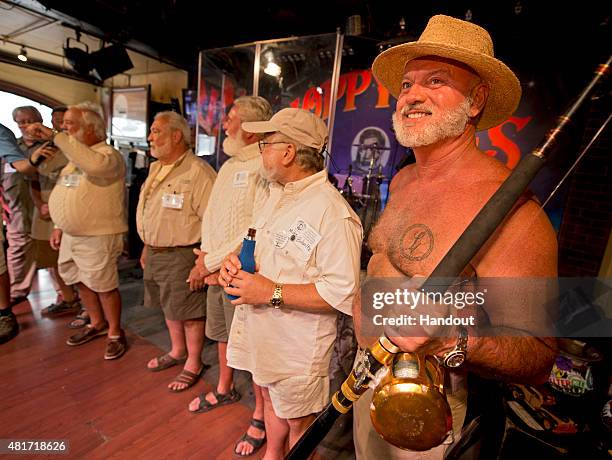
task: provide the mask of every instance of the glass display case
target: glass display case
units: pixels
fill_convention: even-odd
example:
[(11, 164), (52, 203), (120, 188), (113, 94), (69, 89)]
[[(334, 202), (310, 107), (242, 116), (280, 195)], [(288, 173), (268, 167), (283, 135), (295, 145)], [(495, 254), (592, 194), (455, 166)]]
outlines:
[(243, 95), (253, 94), (254, 88), (253, 80), (255, 56), (255, 45), (243, 45), (226, 48), (222, 48), (202, 51), (199, 57), (199, 70), (197, 107), (196, 154), (203, 157), (216, 169), (227, 159), (221, 148), (223, 137), (222, 122), (225, 115), (235, 99)]

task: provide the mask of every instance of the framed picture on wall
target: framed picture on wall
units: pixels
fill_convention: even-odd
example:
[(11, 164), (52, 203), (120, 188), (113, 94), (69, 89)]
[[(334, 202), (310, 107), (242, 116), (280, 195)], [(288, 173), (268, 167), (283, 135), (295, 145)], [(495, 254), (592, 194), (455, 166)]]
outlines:
[(133, 143), (136, 145), (146, 145), (147, 141), (149, 112), (150, 85), (141, 87), (119, 88), (113, 88), (112, 97), (111, 137), (121, 143)]

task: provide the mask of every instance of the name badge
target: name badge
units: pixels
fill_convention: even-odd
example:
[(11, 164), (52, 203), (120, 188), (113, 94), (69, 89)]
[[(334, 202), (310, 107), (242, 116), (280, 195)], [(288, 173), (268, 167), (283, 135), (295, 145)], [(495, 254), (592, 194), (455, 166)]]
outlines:
[(289, 230), (289, 240), (293, 242), (302, 252), (306, 258), (309, 258), (312, 252), (322, 238), (320, 234), (304, 220), (298, 217), (290, 227)]
[(68, 187), (77, 187), (79, 184), (81, 179), (81, 175), (79, 174), (69, 174), (67, 175), (61, 176), (61, 180), (60, 181), (61, 185)]
[(283, 230), (278, 232), (274, 232), (272, 238), (273, 244), (275, 247), (280, 249), (285, 247), (286, 246), (289, 239), (289, 234), (287, 231)]
[(184, 194), (173, 194), (167, 193), (162, 196), (162, 205), (164, 208), (177, 209), (182, 209), (184, 201)]
[(248, 184), (248, 177), (249, 171), (238, 171), (234, 174), (233, 183), (233, 187), (236, 188), (242, 188), (247, 186)]
[(4, 173), (14, 173), (18, 171), (8, 162), (4, 164)]

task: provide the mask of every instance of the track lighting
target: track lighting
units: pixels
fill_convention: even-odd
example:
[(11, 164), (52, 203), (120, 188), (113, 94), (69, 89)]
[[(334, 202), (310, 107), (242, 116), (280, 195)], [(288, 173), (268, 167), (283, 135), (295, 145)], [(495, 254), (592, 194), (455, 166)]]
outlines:
[(27, 51), (25, 47), (26, 46), (22, 46), (20, 51), (18, 55), (17, 56), (18, 59), (23, 62), (27, 62), (28, 58), (27, 55)]

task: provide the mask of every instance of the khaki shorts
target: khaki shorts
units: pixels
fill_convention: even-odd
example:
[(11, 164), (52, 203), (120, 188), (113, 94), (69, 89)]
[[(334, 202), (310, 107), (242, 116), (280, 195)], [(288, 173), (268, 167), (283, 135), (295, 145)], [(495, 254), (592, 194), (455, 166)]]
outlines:
[(67, 285), (82, 283), (94, 292), (108, 292), (118, 288), (119, 284), (117, 261), (123, 250), (123, 234), (118, 234), (94, 236), (73, 236), (63, 233), (59, 251), (58, 266), (60, 276)]
[(268, 389), (274, 411), (279, 418), (288, 419), (292, 419), (306, 416), (320, 412), (326, 407), (329, 401), (329, 395), (330, 391), (329, 382), (329, 377), (313, 376), (295, 376), (269, 384), (263, 385), (259, 385)]
[(187, 279), (196, 259), (191, 247), (174, 248), (162, 251), (157, 251), (147, 247), (146, 261), (143, 275), (145, 291), (144, 300), (144, 306), (152, 308), (161, 308), (166, 319), (179, 321), (206, 318), (206, 294), (201, 291), (190, 291)]
[(56, 267), (58, 262), (59, 252), (52, 249), (50, 244), (48, 240), (44, 240), (34, 239), (35, 260), (37, 268), (45, 268)]
[(235, 306), (231, 304), (222, 287), (213, 285), (208, 287), (207, 296), (207, 304), (206, 308), (207, 318), (205, 334), (208, 338), (215, 341), (227, 343), (235, 309)]

